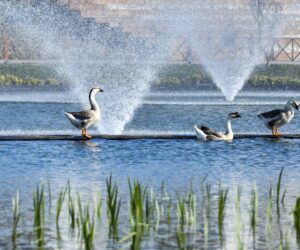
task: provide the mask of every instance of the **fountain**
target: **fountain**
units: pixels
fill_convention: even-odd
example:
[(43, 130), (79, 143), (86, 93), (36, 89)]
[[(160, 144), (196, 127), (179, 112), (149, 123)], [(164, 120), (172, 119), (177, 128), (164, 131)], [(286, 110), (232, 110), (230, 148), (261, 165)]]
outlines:
[(276, 2), (271, 0), (261, 1), (249, 1), (245, 0), (237, 3), (231, 1), (227, 2), (219, 1), (201, 1), (193, 0), (182, 6), (180, 1), (173, 7), (172, 11), (166, 8), (161, 8), (161, 15), (167, 16), (168, 26), (166, 36), (182, 40), (192, 49), (195, 55), (193, 59), (193, 63), (202, 64), (211, 75), (215, 83), (228, 101), (233, 101), (235, 97), (243, 87), (245, 82), (256, 65), (260, 64), (265, 62), (266, 57), (270, 56), (270, 48), (274, 38), (280, 35), (280, 30), (284, 20), (280, 14), (281, 5)]
[(100, 86), (106, 91), (99, 99), (103, 112), (103, 122), (98, 126), (101, 133), (117, 134), (122, 132), (123, 128), (131, 119), (135, 109), (139, 106), (144, 95), (148, 92), (151, 80), (155, 77), (155, 73), (161, 65), (156, 63), (163, 60), (166, 55), (161, 49), (150, 41), (130, 35), (119, 28), (112, 28), (107, 25), (92, 24), (86, 25), (84, 18), (77, 22), (62, 12), (66, 8), (49, 1), (44, 2), (34, 1), (30, 4), (26, 1), (20, 4), (8, 3), (1, 3), (1, 8), (3, 15), (2, 23), (9, 27), (11, 37), (14, 37), (20, 47), (25, 47), (30, 53), (29, 59), (44, 59), (48, 61), (55, 60), (51, 65), (69, 84), (69, 90), (64, 99), (72, 98), (76, 100), (82, 104), (83, 108), (87, 108), (89, 89), (94, 86)]
[(234, 4), (211, 1), (190, 1), (187, 5), (179, 1), (164, 4), (160, 3), (149, 5), (156, 12), (153, 27), (158, 30), (154, 39), (140, 38), (124, 32), (119, 28), (112, 28), (107, 25), (91, 24), (84, 23), (89, 21), (72, 17), (64, 14), (65, 8), (50, 0), (42, 2), (38, 1), (26, 2), (16, 4), (12, 1), (1, 3), (2, 21), (10, 28), (11, 36), (16, 38), (20, 47), (24, 46), (29, 52), (29, 59), (38, 59), (55, 60), (51, 65), (69, 84), (69, 91), (65, 95), (65, 99), (71, 98), (80, 102), (86, 109), (88, 90), (94, 86), (100, 86), (106, 91), (99, 99), (103, 112), (103, 121), (98, 128), (101, 133), (116, 134), (122, 133), (124, 127), (132, 118), (136, 109), (142, 104), (143, 97), (148, 93), (151, 82), (155, 77), (157, 72), (170, 57), (177, 42), (184, 40), (191, 48), (196, 56), (193, 63), (202, 64), (212, 76), (216, 84), (228, 101), (232, 101), (242, 88), (247, 78), (256, 64), (262, 62), (266, 46), (278, 32), (279, 28), (277, 9), (271, 8), (261, 16), (254, 16), (253, 11), (257, 7), (247, 3)]

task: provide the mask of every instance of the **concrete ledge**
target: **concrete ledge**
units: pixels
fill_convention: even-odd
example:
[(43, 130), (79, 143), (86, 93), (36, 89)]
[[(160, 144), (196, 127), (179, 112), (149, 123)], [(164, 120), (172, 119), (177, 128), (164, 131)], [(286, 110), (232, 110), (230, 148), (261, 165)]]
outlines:
[[(175, 140), (195, 140), (196, 136), (192, 134), (187, 135), (173, 134), (140, 134), (132, 135), (134, 134), (125, 135), (127, 134), (120, 135), (116, 135), (96, 134), (98, 135), (93, 135), (93, 139), (121, 140), (135, 140), (152, 139)], [(37, 141), (46, 140), (44, 141), (53, 140), (61, 140), (76, 141), (87, 140), (81, 136), (71, 135), (0, 135), (0, 141)], [(275, 137), (269, 134), (236, 134), (234, 139), (253, 139), (258, 138), (273, 139), (277, 139)], [(277, 138), (288, 139), (300, 139), (300, 134), (285, 134)]]

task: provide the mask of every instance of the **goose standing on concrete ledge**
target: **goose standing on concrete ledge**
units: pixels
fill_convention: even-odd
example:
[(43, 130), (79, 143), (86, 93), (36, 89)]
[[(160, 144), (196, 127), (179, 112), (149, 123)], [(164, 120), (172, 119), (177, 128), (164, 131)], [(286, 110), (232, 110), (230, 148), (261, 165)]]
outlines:
[(278, 131), (279, 127), (283, 126), (291, 121), (294, 115), (294, 108), (298, 110), (299, 106), (294, 100), (291, 100), (286, 103), (284, 109), (277, 109), (267, 112), (259, 114), (258, 116), (263, 122), (266, 127), (272, 130), (272, 135), (275, 136), (280, 136), (279, 132)]
[(82, 135), (86, 138), (90, 139), (92, 138), (87, 132), (87, 128), (94, 124), (100, 120), (100, 109), (95, 99), (95, 95), (99, 92), (103, 92), (103, 90), (99, 88), (92, 88), (90, 91), (89, 95), (89, 99), (91, 107), (91, 109), (83, 111), (77, 112), (65, 112), (65, 114), (71, 123), (77, 128), (81, 129), (82, 131)]
[(227, 122), (227, 128), (225, 133), (216, 132), (212, 130), (207, 127), (203, 126), (199, 126), (195, 125), (194, 127), (196, 131), (196, 135), (199, 140), (205, 140), (203, 141), (210, 140), (215, 140), (228, 141), (232, 141), (234, 136), (233, 133), (231, 125), (231, 121), (234, 119), (241, 117), (238, 112), (233, 112), (228, 115)]

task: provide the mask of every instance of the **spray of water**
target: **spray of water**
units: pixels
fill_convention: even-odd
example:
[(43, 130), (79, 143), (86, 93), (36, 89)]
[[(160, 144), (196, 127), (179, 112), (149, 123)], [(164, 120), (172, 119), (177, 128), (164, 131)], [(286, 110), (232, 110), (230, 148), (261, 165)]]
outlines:
[(274, 38), (280, 34), (280, 29), (284, 21), (280, 13), (281, 7), (275, 0), (254, 0), (232, 1), (192, 0), (183, 5), (183, 1), (176, 1), (172, 8), (161, 8), (161, 14), (167, 18), (167, 22), (168, 28), (164, 30), (169, 33), (168, 37), (174, 37), (187, 47), (190, 47), (191, 51), (189, 60), (194, 63), (202, 64), (211, 75), (216, 85), (222, 92), (228, 101), (232, 101), (241, 89), (255, 66), (265, 61), (265, 57), (269, 55), (270, 50)]
[[(49, 0), (43, 1), (34, 0), (30, 1), (4, 1), (0, 3), (1, 14), (0, 21), (10, 34), (19, 50), (22, 57), (26, 59), (52, 59), (57, 61), (53, 66), (70, 84), (70, 89), (65, 98), (77, 99), (84, 108), (88, 107), (87, 95), (90, 88), (94, 86), (101, 86), (105, 91), (98, 99), (102, 107), (102, 122), (98, 129), (104, 133), (121, 133), (127, 123), (131, 120), (135, 110), (140, 106), (143, 98), (149, 90), (151, 82), (165, 61), (178, 49), (178, 45), (183, 44), (191, 48), (191, 61), (204, 65), (228, 101), (232, 100), (242, 88), (247, 78), (256, 64), (262, 61), (267, 47), (274, 36), (278, 35), (278, 9), (271, 5), (273, 0), (256, 1), (252, 0), (244, 0), (237, 3), (207, 0), (191, 0), (187, 2), (182, 0), (175, 0), (171, 2), (161, 2), (152, 1), (148, 2), (148, 8), (152, 9), (155, 15), (151, 23), (156, 36), (148, 39), (137, 37), (123, 31), (119, 28), (112, 28), (106, 24), (100, 25), (88, 20), (82, 19), (78, 13), (68, 13), (68, 8), (60, 6), (56, 1)], [(259, 8), (251, 3), (264, 1), (271, 4), (262, 7), (263, 12), (259, 12)], [(147, 17), (145, 17), (135, 22), (148, 22)]]
[(80, 17), (73, 17), (73, 14), (67, 15), (69, 9), (49, 0), (44, 2), (38, 1), (27, 1), (15, 3), (10, 1), (1, 3), (2, 24), (10, 33), (9, 35), (21, 52), (23, 59), (37, 59), (56, 60), (52, 66), (69, 84), (69, 92), (65, 94), (67, 100), (71, 97), (81, 103), (83, 108), (88, 108), (88, 95), (90, 87), (99, 86), (106, 91), (97, 97), (102, 108), (102, 121), (98, 129), (103, 133), (121, 133), (127, 123), (132, 119), (135, 109), (139, 107), (144, 96), (148, 91), (157, 70), (161, 67), (161, 63), (167, 55), (164, 50), (165, 47), (148, 39), (140, 38), (124, 32), (119, 28), (112, 28), (107, 25), (91, 24), (85, 24), (86, 20)]

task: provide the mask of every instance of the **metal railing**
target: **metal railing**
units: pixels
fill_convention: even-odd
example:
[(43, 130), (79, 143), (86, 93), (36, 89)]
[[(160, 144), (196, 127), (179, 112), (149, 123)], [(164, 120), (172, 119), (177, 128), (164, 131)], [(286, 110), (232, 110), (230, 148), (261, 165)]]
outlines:
[(280, 62), (296, 62), (296, 61), (300, 62), (300, 36), (299, 38), (291, 37), (281, 37), (283, 38), (278, 38), (274, 40), (271, 52), (271, 61)]

